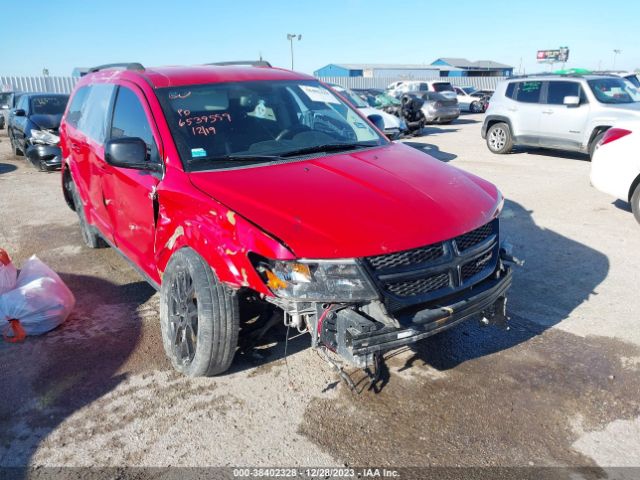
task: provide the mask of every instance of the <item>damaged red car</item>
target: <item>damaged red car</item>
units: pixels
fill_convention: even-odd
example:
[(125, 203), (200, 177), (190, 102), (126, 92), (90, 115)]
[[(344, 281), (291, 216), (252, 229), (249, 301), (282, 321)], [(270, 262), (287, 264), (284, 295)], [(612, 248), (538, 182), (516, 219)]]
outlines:
[(313, 347), (331, 350), (358, 367), (374, 365), (384, 351), (419, 341), (469, 318), (480, 318), (487, 322), (504, 322), (506, 295), (512, 276), (500, 243), (499, 215), (504, 201), (495, 185), (399, 143), (390, 142), (380, 131), (380, 117), (365, 118), (342, 97), (312, 77), (259, 63), (252, 65), (223, 64), (186, 67), (145, 68), (139, 64), (116, 64), (97, 67), (77, 83), (60, 128), (63, 157), (62, 185), (66, 202), (77, 212), (84, 242), (92, 248), (108, 245), (118, 250), (161, 294), (160, 322), (165, 350), (177, 370), (192, 376), (220, 374), (229, 368), (237, 350), (242, 302), (258, 302), (280, 312), (286, 325), (309, 333)]

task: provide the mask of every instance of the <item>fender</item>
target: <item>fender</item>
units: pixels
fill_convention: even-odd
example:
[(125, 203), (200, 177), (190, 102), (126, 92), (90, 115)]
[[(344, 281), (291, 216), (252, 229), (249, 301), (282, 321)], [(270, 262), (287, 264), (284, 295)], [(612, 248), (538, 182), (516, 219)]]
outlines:
[(486, 135), (487, 131), (491, 125), (502, 122), (507, 123), (510, 129), (512, 136), (516, 137), (515, 136), (513, 127), (511, 122), (509, 118), (505, 116), (499, 115), (487, 115), (485, 119), (481, 129), (481, 135), (483, 139), (486, 139)]
[[(220, 281), (233, 288), (248, 287), (267, 296), (273, 295), (264, 284), (247, 256), (250, 251), (269, 258), (287, 260), (297, 258), (280, 242), (243, 217), (203, 193), (197, 193), (184, 174), (180, 180), (189, 182), (190, 190), (180, 189), (178, 185), (173, 188), (163, 183), (158, 190), (158, 217), (155, 244), (156, 271), (154, 276), (160, 284), (165, 269), (173, 253), (184, 247), (189, 247), (201, 255), (214, 271)], [(184, 196), (180, 191), (189, 191), (189, 197)]]

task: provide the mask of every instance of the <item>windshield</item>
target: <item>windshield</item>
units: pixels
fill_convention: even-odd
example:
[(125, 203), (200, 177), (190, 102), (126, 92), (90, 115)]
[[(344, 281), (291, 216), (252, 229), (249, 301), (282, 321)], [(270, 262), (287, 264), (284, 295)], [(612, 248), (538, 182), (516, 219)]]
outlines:
[(626, 104), (640, 102), (640, 92), (628, 81), (621, 78), (602, 78), (587, 81), (597, 100), (606, 104)]
[(316, 152), (331, 152), (385, 144), (386, 140), (346, 103), (316, 81), (264, 81), (210, 84), (158, 89), (158, 95), (186, 170), (197, 170), (236, 167), (243, 162), (248, 163), (269, 162)]
[(0, 93), (0, 108), (9, 108), (12, 106), (13, 92), (7, 92), (3, 93)]
[(356, 94), (352, 91), (348, 89), (337, 89), (337, 91), (345, 97), (358, 108), (366, 108), (369, 106), (360, 96)]
[(377, 95), (376, 94), (373, 107), (378, 107), (397, 106), (401, 104), (400, 100), (392, 96), (385, 93), (381, 93)]
[(462, 87), (462, 90), (468, 94), (471, 94), (475, 92), (477, 90), (473, 87)]
[(455, 92), (455, 91), (451, 84), (447, 82), (448, 83), (442, 82), (436, 82), (438, 83), (433, 83), (433, 87), (434, 91), (438, 92), (449, 91)]
[(50, 97), (38, 96), (31, 99), (31, 114), (58, 115), (64, 113), (65, 108), (68, 100), (68, 96), (52, 96)]

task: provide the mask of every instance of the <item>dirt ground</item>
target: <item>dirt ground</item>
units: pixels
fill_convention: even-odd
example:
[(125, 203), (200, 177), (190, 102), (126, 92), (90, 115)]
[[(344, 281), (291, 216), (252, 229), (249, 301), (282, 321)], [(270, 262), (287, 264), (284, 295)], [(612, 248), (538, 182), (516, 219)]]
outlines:
[(228, 375), (192, 380), (173, 372), (161, 347), (157, 293), (112, 249), (91, 250), (82, 246), (76, 217), (62, 199), (59, 173), (41, 173), (11, 153), (5, 132), (0, 137), (0, 243), (19, 266), (34, 253), (61, 274), (76, 296), (77, 306), (68, 321), (56, 330), (17, 345), (0, 342), (0, 467), (47, 466), (548, 466), (580, 467), (640, 466), (640, 296), (636, 295), (640, 260), (640, 228), (626, 206), (589, 186), (589, 163), (584, 156), (538, 150), (522, 150), (506, 156), (491, 155), (480, 137), (481, 115), (467, 115), (450, 125), (426, 128), (426, 135), (405, 141), (413, 146), (498, 184), (506, 198), (502, 227), (525, 266), (516, 270), (508, 306), (512, 318), (510, 331), (467, 322), (418, 345), (388, 353), (382, 391), (353, 393), (309, 346), (307, 336), (290, 339), (284, 357), (284, 328), (275, 329), (258, 351), (237, 356)]

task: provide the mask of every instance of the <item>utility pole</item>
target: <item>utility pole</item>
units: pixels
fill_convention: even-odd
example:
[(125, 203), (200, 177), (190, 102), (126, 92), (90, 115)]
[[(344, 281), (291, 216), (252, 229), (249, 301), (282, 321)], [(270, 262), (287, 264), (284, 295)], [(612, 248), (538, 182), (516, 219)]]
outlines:
[(618, 49), (614, 49), (613, 52), (614, 53), (613, 58), (613, 63), (612, 70), (615, 70), (616, 58), (617, 55), (622, 53), (622, 50)]
[(295, 39), (299, 41), (301, 40), (302, 36), (301, 34), (287, 34), (287, 38), (290, 42), (291, 62), (291, 70), (295, 69), (294, 68), (294, 59), (293, 40)]

